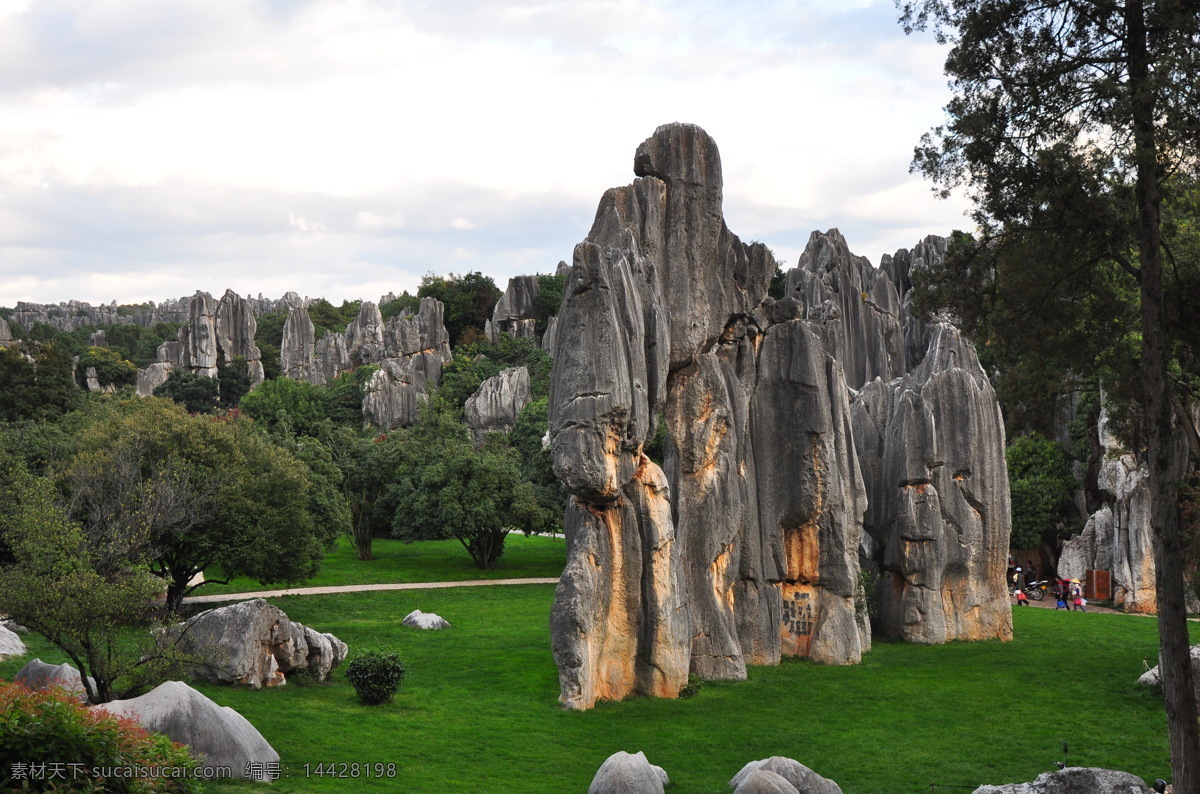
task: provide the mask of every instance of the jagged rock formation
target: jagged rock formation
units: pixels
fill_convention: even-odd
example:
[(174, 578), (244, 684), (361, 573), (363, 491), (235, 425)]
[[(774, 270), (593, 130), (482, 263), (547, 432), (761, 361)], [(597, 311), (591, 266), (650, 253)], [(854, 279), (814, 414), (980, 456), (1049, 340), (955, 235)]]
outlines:
[(215, 319), (215, 329), (218, 347), (225, 363), (232, 362), (234, 358), (241, 357), (246, 361), (252, 388), (263, 381), (264, 375), (260, 349), (253, 343), (257, 325), (252, 304), (232, 291), (228, 289), (217, 304)]
[(1057, 572), (1060, 577), (1085, 580), (1085, 572), (1090, 569), (1110, 571), (1114, 605), (1131, 612), (1152, 613), (1157, 611), (1153, 541), (1147, 468), (1132, 454), (1124, 450), (1109, 430), (1107, 412), (1101, 409), (1097, 430), (1100, 453), (1095, 485), (1104, 502), (1088, 519), (1081, 534), (1065, 542), (1060, 555)]
[(363, 413), (368, 424), (384, 429), (411, 424), (416, 421), (420, 399), (440, 383), (442, 367), (453, 359), (443, 319), (444, 308), (440, 301), (427, 297), (421, 300), (417, 313), (404, 312), (384, 322), (377, 304), (363, 301), (358, 315), (343, 332), (329, 331), (314, 344), (314, 326), (304, 306), (292, 306), (284, 326), (281, 353), (282, 370), (285, 376), (319, 385), (331, 382), (339, 375), (360, 366), (374, 364), (380, 367), (364, 386)]
[(632, 754), (623, 751), (619, 751), (608, 757), (597, 771), (588, 789), (588, 794), (662, 794), (664, 787), (670, 783), (667, 773), (660, 767), (650, 764), (642, 751)]
[(347, 646), (331, 634), (322, 634), (291, 620), (278, 608), (260, 598), (202, 612), (188, 621), (180, 645), (183, 650), (200, 656), (206, 662), (192, 669), (192, 674), (212, 681), (248, 686), (255, 689), (286, 684), (285, 673), (305, 671), (321, 682), (347, 657)]
[(842, 794), (842, 790), (836, 782), (822, 776), (792, 758), (773, 756), (767, 759), (749, 762), (729, 781), (729, 787), (739, 791), (759, 791), (766, 790), (753, 783), (753, 776), (757, 773), (766, 773), (780, 778), (794, 791), (810, 794)]
[(976, 788), (972, 794), (1152, 794), (1153, 789), (1145, 785), (1143, 780), (1129, 773), (1099, 768), (1069, 767), (1058, 771), (1042, 773), (1032, 783), (1017, 783), (1001, 785), (986, 785)]
[(218, 353), (216, 325), (216, 303), (208, 293), (198, 292), (190, 302), (188, 322), (181, 327), (178, 334), (179, 350), (179, 358), (175, 363), (205, 377), (215, 378), (217, 374)]
[(552, 359), (555, 355), (557, 340), (558, 317), (555, 315), (549, 318), (547, 322), (547, 327), (541, 341), (541, 347)]
[(266, 764), (278, 764), (279, 755), (246, 718), (230, 707), (222, 707), (185, 683), (178, 681), (167, 681), (145, 694), (132, 699), (111, 701), (95, 707), (116, 716), (132, 719), (148, 731), (165, 735), (173, 741), (188, 745), (196, 754), (202, 767), (213, 770), (224, 769), (233, 776), (270, 781), (264, 770)]
[(4, 318), (0, 318), (0, 347), (11, 346), (14, 342), (10, 328), (7, 322)]
[(807, 317), (821, 326), (826, 348), (842, 365), (848, 385), (856, 389), (876, 378), (891, 380), (905, 373), (904, 339), (900, 316), (901, 295), (885, 271), (875, 269), (866, 258), (852, 254), (843, 236), (835, 229), (825, 233), (813, 232), (796, 268), (787, 273), (787, 294), (801, 298), (808, 310)]
[[(86, 689), (80, 672), (69, 664), (52, 665), (36, 658), (24, 665), (14, 676), (13, 680), (35, 690), (41, 690), (53, 686), (59, 687), (75, 696), (82, 702), (87, 702)], [(88, 679), (94, 690), (95, 682), (89, 675)]]
[(319, 371), (315, 364), (315, 329), (307, 310), (302, 306), (295, 306), (290, 308), (282, 330), (281, 357), (281, 371), (283, 376), (296, 380), (312, 383), (318, 383)]
[(870, 487), (865, 525), (878, 549), (884, 575), (877, 592), (882, 618), (876, 626), (887, 635), (913, 642), (938, 643), (953, 639), (1011, 638), (1011, 616), (1001, 575), (1006, 564), (1010, 518), (1003, 423), (995, 395), (971, 345), (950, 324), (934, 325), (929, 348), (922, 363), (901, 380), (869, 382), (853, 401), (854, 439)]
[[(924, 641), (1012, 635), (1003, 583), (1008, 508), (1003, 465), (1003, 434), (994, 397), (974, 358), (948, 340), (922, 369), (905, 380), (903, 294), (889, 278), (851, 254), (837, 230), (813, 237), (783, 301), (765, 298), (775, 262), (764, 245), (741, 243), (722, 221), (720, 157), (710, 136), (692, 125), (661, 126), (636, 152), (634, 184), (605, 193), (588, 237), (576, 247), (557, 327), (550, 405), (554, 471), (572, 493), (565, 519), (569, 555), (552, 614), (552, 636), (564, 704), (575, 709), (635, 693), (674, 697), (692, 672), (706, 678), (744, 679), (746, 664), (770, 664), (791, 653), (830, 663), (855, 663), (870, 644), (859, 554), (938, 596), (942, 609), (910, 593), (889, 617), (897, 636), (920, 635)], [(868, 495), (886, 487), (863, 475), (855, 430), (864, 419), (853, 413), (842, 357), (852, 362), (854, 385), (885, 375), (890, 382), (869, 386), (879, 407), (895, 395), (896, 409), (877, 420), (877, 448), (891, 434), (920, 444), (909, 459), (950, 466), (935, 486), (947, 502), (946, 512), (926, 507), (913, 520), (930, 524), (937, 541), (909, 554), (911, 530), (892, 543), (900, 511), (879, 509), (878, 538), (862, 533)], [(667, 452), (663, 470), (643, 455), (661, 416), (667, 427)], [(892, 476), (898, 468), (890, 457), (870, 471), (875, 478)], [(971, 498), (993, 513), (985, 519), (974, 514)], [(966, 471), (979, 483), (954, 480)]]
[(506, 433), (512, 429), (521, 410), (529, 403), (531, 396), (529, 373), (525, 367), (506, 368), (497, 376), (485, 380), (473, 395), (467, 399), (464, 407), (466, 423), (470, 429), (476, 446), (482, 444), (488, 431)]
[(534, 302), (538, 292), (537, 276), (529, 275), (511, 277), (505, 291), (498, 301), (494, 309), (492, 319), (485, 323), (485, 334), (492, 343), (498, 342), (501, 333), (506, 333), (515, 338), (536, 339), (536, 308)]
[[(42, 304), (27, 302), (18, 302), (12, 316), (13, 322), (28, 330), (36, 323), (45, 323), (60, 331), (70, 332), (87, 325), (134, 325), (150, 327), (162, 322), (183, 324), (189, 321), (193, 297), (184, 297), (167, 299), (157, 304), (151, 300), (145, 304), (119, 307), (115, 301), (107, 305), (92, 306), (89, 302), (71, 300), (54, 304)], [(262, 315), (293, 306), (309, 306), (313, 299), (299, 297), (295, 292), (288, 292), (280, 299), (267, 299), (261, 293), (255, 298), (244, 298), (253, 314)]]

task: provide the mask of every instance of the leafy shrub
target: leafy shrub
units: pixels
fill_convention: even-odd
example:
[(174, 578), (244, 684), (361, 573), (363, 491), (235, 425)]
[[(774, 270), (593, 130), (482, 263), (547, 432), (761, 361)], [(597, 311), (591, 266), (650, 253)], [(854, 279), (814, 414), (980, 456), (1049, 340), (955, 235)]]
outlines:
[(678, 696), (682, 699), (689, 699), (697, 695), (703, 689), (705, 682), (702, 678), (694, 674), (689, 674), (687, 683), (680, 691)]
[(1015, 549), (1033, 549), (1043, 542), (1053, 542), (1067, 525), (1067, 520), (1073, 494), (1078, 485), (1071, 472), (1068, 454), (1061, 444), (1035, 433), (1015, 439), (1006, 451), (1012, 509), (1011, 547)]
[[(100, 709), (90, 710), (58, 687), (36, 692), (20, 684), (0, 681), (0, 790), (46, 790), (144, 793), (155, 792), (201, 792), (200, 782), (188, 774), (199, 765), (184, 745), (173, 743), (168, 737), (149, 733), (131, 719), (116, 717)], [(156, 768), (163, 771), (138, 778), (98, 777), (102, 769), (135, 767)]]
[(367, 705), (378, 705), (391, 702), (395, 694), (401, 686), (405, 675), (405, 667), (397, 652), (387, 649), (368, 649), (348, 663), (345, 674), (360, 698)]

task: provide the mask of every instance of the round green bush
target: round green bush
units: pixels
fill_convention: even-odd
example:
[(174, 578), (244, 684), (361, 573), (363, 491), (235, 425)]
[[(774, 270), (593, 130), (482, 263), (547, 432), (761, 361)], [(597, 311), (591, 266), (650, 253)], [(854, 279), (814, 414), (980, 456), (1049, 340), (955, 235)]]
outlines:
[(405, 667), (397, 652), (387, 649), (370, 649), (355, 658), (348, 664), (345, 674), (360, 698), (367, 705), (377, 705), (390, 702), (402, 684), (405, 674)]

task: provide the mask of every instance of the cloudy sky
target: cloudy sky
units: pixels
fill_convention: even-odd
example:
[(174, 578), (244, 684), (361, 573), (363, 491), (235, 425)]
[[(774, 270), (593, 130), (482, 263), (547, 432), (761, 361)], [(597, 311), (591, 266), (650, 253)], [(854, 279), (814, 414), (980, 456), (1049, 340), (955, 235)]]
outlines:
[(874, 260), (925, 236), (968, 226), (961, 204), (938, 201), (907, 167), (920, 134), (940, 121), (948, 93), (940, 68), (945, 54), (928, 36), (904, 37), (891, 0), (527, 0), (0, 0), (0, 307), (29, 301), (135, 302), (226, 290), (277, 297), (288, 290), (336, 301), (416, 289), (422, 274), (480, 270), (503, 287), (510, 275), (551, 271), (586, 234), (602, 191), (632, 181), (633, 150), (661, 123), (684, 120), (704, 126), (722, 149), (727, 223), (744, 240), (762, 240), (790, 267), (813, 229), (841, 228), (855, 251)]

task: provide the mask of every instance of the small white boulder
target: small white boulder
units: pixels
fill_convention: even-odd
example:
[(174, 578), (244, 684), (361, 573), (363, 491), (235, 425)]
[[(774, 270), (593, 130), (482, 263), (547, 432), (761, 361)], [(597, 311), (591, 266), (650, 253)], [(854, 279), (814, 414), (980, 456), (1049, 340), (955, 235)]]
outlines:
[(404, 625), (419, 629), (437, 630), (449, 628), (450, 624), (444, 619), (433, 613), (425, 613), (419, 610), (414, 610), (405, 617), (402, 622)]

